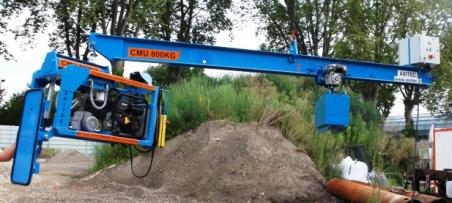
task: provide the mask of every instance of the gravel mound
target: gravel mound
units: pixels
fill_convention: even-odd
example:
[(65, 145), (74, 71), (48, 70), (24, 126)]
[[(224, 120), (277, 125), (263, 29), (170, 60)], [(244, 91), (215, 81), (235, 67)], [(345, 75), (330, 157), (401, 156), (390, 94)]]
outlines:
[[(154, 192), (172, 197), (172, 202), (183, 200), (183, 202), (320, 202), (334, 202), (335, 200), (326, 190), (326, 182), (318, 171), (309, 156), (301, 152), (276, 129), (259, 126), (255, 124), (242, 124), (223, 121), (214, 121), (206, 123), (195, 129), (170, 140), (165, 148), (157, 150), (153, 167), (150, 175), (142, 179), (134, 177), (130, 169), (130, 162), (106, 170), (93, 177), (81, 181), (78, 185), (89, 185), (95, 188), (111, 188), (113, 184), (145, 188), (137, 191), (136, 196), (146, 196)], [(138, 174), (143, 174), (149, 165), (149, 157), (139, 156), (134, 159), (134, 167)], [(158, 198), (153, 200), (158, 203)]]
[(67, 163), (86, 162), (92, 162), (94, 158), (86, 154), (76, 151), (78, 150), (67, 149), (69, 150), (64, 150), (57, 153), (52, 157), (47, 160), (47, 163), (58, 163), (56, 164)]
[(52, 157), (46, 160), (42, 159), (37, 160), (41, 163), (41, 170), (39, 174), (33, 175), (32, 181), (30, 185), (25, 187), (26, 186), (13, 185), (10, 181), (10, 175), (12, 166), (12, 162), (6, 162), (0, 163), (0, 203), (7, 202), (27, 203), (30, 202), (84, 202), (85, 199), (95, 199), (90, 202), (96, 202), (95, 193), (88, 196), (84, 193), (77, 192), (77, 188), (67, 188), (75, 182), (78, 182), (80, 178), (84, 177), (88, 174), (88, 170), (93, 163), (93, 159), (91, 156), (72, 150), (64, 150), (59, 152)]

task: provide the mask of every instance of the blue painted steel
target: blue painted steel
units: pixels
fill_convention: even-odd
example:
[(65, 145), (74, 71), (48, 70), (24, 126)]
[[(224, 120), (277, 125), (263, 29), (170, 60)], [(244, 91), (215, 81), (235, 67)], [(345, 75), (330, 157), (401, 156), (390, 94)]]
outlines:
[[(110, 87), (118, 86), (115, 83), (89, 76), (89, 69), (79, 67), (75, 65), (68, 65), (65, 69), (59, 70), (58, 76), (61, 77), (60, 91), (58, 97), (57, 109), (53, 121), (52, 130), (46, 133), (46, 139), (49, 139), (53, 136), (81, 139), (77, 137), (77, 131), (69, 128), (69, 125), (71, 117), (71, 106), (74, 95), (79, 88), (83, 86), (88, 87), (89, 85), (88, 79), (94, 80), (94, 88), (102, 90), (107, 83)], [(148, 127), (152, 127), (146, 133), (145, 137), (141, 140), (139, 140), (139, 144), (143, 147), (152, 147), (154, 142), (154, 129), (156, 125), (157, 112), (157, 101), (154, 99), (150, 99), (148, 114), (149, 118)], [(118, 92), (129, 94), (138, 94), (143, 95), (151, 93), (139, 88), (122, 88)], [(157, 86), (156, 89), (152, 93), (152, 98), (157, 98), (159, 89)], [(110, 132), (104, 131), (102, 132), (96, 132), (102, 134), (109, 135)]]
[(138, 143), (142, 146), (146, 146), (150, 147), (154, 145), (155, 141), (154, 139), (155, 135), (156, 132), (157, 134), (157, 122), (159, 114), (158, 103), (158, 102), (160, 95), (160, 88), (156, 87), (154, 91), (152, 92), (152, 96), (151, 105), (149, 105), (147, 123), (146, 129), (145, 138)]
[[(321, 57), (288, 54), (221, 47), (205, 45), (142, 39), (103, 35), (95, 33), (90, 33), (90, 46), (111, 61), (123, 60), (147, 62), (175, 64), (181, 66), (233, 70), (256, 72), (266, 72), (270, 73), (298, 75), (313, 77), (323, 72), (327, 65), (332, 64), (339, 64), (346, 65), (347, 71), (344, 79), (349, 80), (370, 81), (382, 83), (415, 84), (429, 86), (432, 82), (432, 77), (429, 69), (417, 69), (419, 77), (419, 83), (411, 83), (398, 81), (394, 78), (398, 76), (398, 70), (414, 71), (413, 67), (407, 67), (358, 61)], [(152, 57), (154, 51), (179, 53), (179, 57)], [(131, 52), (134, 48), (143, 50), (146, 49), (152, 51), (144, 52), (131, 56)], [(135, 56), (140, 54), (142, 57)]]
[[(90, 38), (90, 46), (111, 61), (123, 60), (175, 64), (182, 66), (271, 73), (307, 76), (312, 77), (322, 77), (327, 65), (334, 64), (342, 64), (348, 68), (344, 79), (389, 83), (414, 84), (396, 80), (399, 70), (411, 71), (416, 70), (419, 76), (419, 82), (415, 84), (427, 86), (432, 84), (432, 78), (429, 69), (413, 69), (413, 67), (407, 67), (348, 60), (297, 55), (296, 41), (291, 42), (288, 54), (219, 47), (203, 45), (110, 36), (91, 33)], [(96, 78), (90, 75), (90, 69), (95, 69), (109, 74), (109, 68), (49, 52), (46, 57), (41, 69), (34, 73), (30, 87), (33, 88), (25, 95), (24, 109), (17, 139), (17, 146), (11, 178), (13, 183), (25, 185), (30, 183), (32, 172), (39, 172), (39, 165), (36, 160), (40, 153), (42, 142), (56, 136), (78, 139), (76, 130), (70, 128), (71, 108), (74, 96), (80, 88), (91, 89), (91, 81), (94, 89), (101, 90), (107, 85), (111, 88), (116, 88), (121, 93), (146, 96), (151, 95), (148, 105), (148, 111), (145, 136), (137, 142), (140, 146), (149, 148), (153, 147), (155, 142), (154, 138), (158, 124), (160, 88), (156, 87), (154, 91), (149, 91), (141, 88), (125, 87), (107, 79)], [(321, 96), (315, 107), (315, 126), (321, 129), (332, 129), (336, 130), (345, 129), (348, 125), (348, 116), (350, 99), (347, 95), (329, 92)], [(60, 90), (52, 125), (48, 128), (43, 128), (43, 111), (50, 112), (50, 102), (44, 100), (44, 89), (53, 81), (59, 81)], [(97, 133), (111, 135), (108, 129)]]
[(318, 130), (323, 131), (329, 130), (338, 131), (344, 130), (348, 127), (349, 123), (350, 98), (345, 92), (339, 93), (334, 93), (329, 91), (324, 94), (320, 96), (315, 105), (315, 126)]
[(18, 133), (16, 140), (16, 148), (11, 175), (11, 181), (16, 184), (25, 185), (29, 185), (33, 172), (40, 169), (36, 161), (40, 148), (38, 141), (38, 133), (40, 126), (42, 113), (41, 113), (44, 96), (42, 89), (33, 89), (28, 91), (25, 96), (23, 110), (20, 127)]
[(58, 95), (58, 100), (56, 112), (53, 121), (53, 126), (61, 128), (61, 127), (65, 127), (69, 126), (71, 113), (71, 108), (73, 97), (77, 89), (83, 84), (87, 83), (88, 78), (89, 74), (89, 70), (84, 68), (80, 68), (74, 65), (70, 65), (63, 69), (60, 73), (62, 77), (61, 80), (60, 91)]
[(43, 63), (40, 69), (35, 72), (34, 72), (31, 85), (30, 87), (33, 88), (38, 88), (42, 87), (49, 82), (48, 79), (50, 77), (54, 77), (57, 75), (59, 75), (61, 70), (62, 70), (59, 66), (59, 61), (62, 60), (69, 61), (74, 64), (84, 64), (84, 65), (97, 68), (103, 72), (108, 73), (109, 73), (109, 68), (106, 66), (101, 66), (96, 64), (83, 61), (72, 58), (55, 53), (57, 52), (52, 51), (48, 53), (47, 54)]
[[(76, 135), (77, 131), (69, 128), (69, 125), (71, 117), (71, 109), (72, 101), (77, 90), (82, 86), (89, 87), (88, 79), (92, 79), (94, 82), (94, 88), (102, 91), (107, 83), (110, 87), (114, 87), (118, 86), (114, 82), (89, 76), (89, 69), (70, 64), (63, 69), (56, 69), (57, 64), (46, 61), (44, 64), (50, 64), (53, 68), (46, 67), (45, 69), (55, 70), (50, 74), (46, 74), (46, 80), (48, 84), (48, 77), (53, 78), (60, 77), (60, 90), (58, 95), (56, 112), (53, 119), (52, 129), (45, 132), (45, 140), (47, 140), (54, 136), (79, 139)], [(145, 95), (151, 92), (138, 88), (120, 88), (119, 92), (127, 94), (136, 94)], [(146, 136), (141, 145), (144, 147), (150, 147), (153, 143), (153, 136)], [(42, 79), (43, 74), (34, 74), (38, 76), (34, 81)], [(56, 60), (55, 57), (47, 57), (46, 60)], [(110, 132), (104, 131), (99, 133), (109, 135)], [(46, 84), (36, 83), (41, 85), (39, 87), (43, 88)], [(150, 115), (157, 112), (150, 109)], [(55, 56), (57, 55), (48, 54), (51, 56)], [(151, 106), (150, 102), (149, 106)]]

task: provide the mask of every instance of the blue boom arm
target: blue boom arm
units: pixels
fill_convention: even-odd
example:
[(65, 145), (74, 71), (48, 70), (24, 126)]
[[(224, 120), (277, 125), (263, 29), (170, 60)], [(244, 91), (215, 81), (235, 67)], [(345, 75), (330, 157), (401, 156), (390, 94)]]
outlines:
[(205, 45), (121, 37), (91, 33), (89, 41), (92, 48), (110, 61), (121, 61), (119, 60), (172, 64), (180, 66), (244, 71), (294, 75), (313, 77), (319, 85), (325, 86), (331, 90), (319, 98), (315, 106), (315, 126), (322, 131), (327, 130), (343, 130), (348, 126), (350, 97), (344, 93), (335, 92), (334, 88), (342, 84), (343, 80), (350, 80), (383, 83), (405, 84), (429, 86), (433, 83), (430, 69), (412, 65), (406, 66), (401, 66), (367, 62), (314, 56), (297, 55), (296, 41), (292, 40), (289, 46), (289, 53), (279, 53), (230, 48)]
[[(221, 47), (205, 45), (163, 41), (122, 37), (105, 35), (94, 33), (90, 33), (90, 46), (110, 61), (116, 61), (120, 60), (146, 62), (173, 64), (182, 66), (256, 72), (260, 72), (318, 77), (322, 75), (330, 64), (338, 64), (346, 66), (347, 71), (342, 79), (385, 83), (410, 84), (429, 86), (432, 82), (430, 70), (418, 68), (413, 66), (401, 66), (367, 62), (330, 58), (281, 53), (259, 51)], [(412, 77), (402, 77), (407, 74), (412, 75)]]

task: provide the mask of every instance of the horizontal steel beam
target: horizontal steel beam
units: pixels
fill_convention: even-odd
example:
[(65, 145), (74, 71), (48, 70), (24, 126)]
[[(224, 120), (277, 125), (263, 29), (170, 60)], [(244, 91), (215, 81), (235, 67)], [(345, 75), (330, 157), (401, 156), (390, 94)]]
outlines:
[(307, 76), (314, 77), (321, 73), (330, 64), (339, 64), (347, 66), (347, 70), (344, 80), (350, 80), (367, 81), (383, 83), (412, 84), (428, 86), (431, 85), (432, 81), (430, 70), (413, 67), (408, 67), (359, 61), (300, 55), (250, 50), (195, 44), (154, 40), (103, 35), (95, 33), (91, 33), (90, 38), (90, 46), (104, 57), (111, 61), (116, 61), (120, 60), (172, 64), (188, 67), (196, 67), (216, 69), (245, 71)]

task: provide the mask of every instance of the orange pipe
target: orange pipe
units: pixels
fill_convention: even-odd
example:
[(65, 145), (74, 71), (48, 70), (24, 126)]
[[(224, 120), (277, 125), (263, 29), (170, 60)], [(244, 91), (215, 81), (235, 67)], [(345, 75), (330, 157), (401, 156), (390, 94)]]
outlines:
[[(339, 179), (336, 178), (329, 181), (327, 185), (327, 190), (336, 196), (348, 201), (356, 203), (365, 203), (371, 200), (376, 200), (382, 203), (407, 203), (411, 202), (411, 198), (401, 195), (393, 193), (377, 187), (373, 187), (370, 185), (354, 181)], [(413, 202), (423, 203), (417, 200), (416, 200)]]

